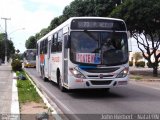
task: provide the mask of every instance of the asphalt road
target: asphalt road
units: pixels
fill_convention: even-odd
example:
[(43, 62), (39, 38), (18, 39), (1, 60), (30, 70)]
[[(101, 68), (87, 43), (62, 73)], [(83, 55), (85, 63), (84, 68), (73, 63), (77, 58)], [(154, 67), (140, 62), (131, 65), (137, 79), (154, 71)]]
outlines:
[[(160, 113), (160, 90), (147, 87), (136, 84), (132, 84), (132, 82), (129, 82), (128, 86), (116, 88), (112, 88), (109, 93), (105, 92), (106, 91), (94, 90), (82, 90), (72, 91), (65, 93), (64, 93), (59, 90), (57, 85), (52, 82), (44, 82), (41, 78), (37, 73), (35, 69), (30, 68), (26, 69), (26, 70), (41, 90), (45, 92), (52, 102), (55, 102), (60, 109), (62, 109), (63, 112), (67, 114), (74, 114), (73, 118), (90, 120), (91, 119), (96, 119), (94, 120), (102, 119), (102, 114), (142, 114), (149, 113), (153, 114)], [(87, 115), (91, 115), (87, 117), (83, 116), (83, 114)], [(93, 115), (98, 114), (98, 117)]]

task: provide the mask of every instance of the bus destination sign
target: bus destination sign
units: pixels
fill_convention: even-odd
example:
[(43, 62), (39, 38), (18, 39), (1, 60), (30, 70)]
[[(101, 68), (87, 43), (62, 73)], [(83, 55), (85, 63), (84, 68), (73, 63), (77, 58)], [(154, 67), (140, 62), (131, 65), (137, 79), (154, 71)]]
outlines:
[(109, 20), (103, 19), (105, 20), (101, 19), (100, 20), (98, 19), (74, 19), (73, 21), (72, 19), (71, 25), (71, 29), (78, 29), (82, 30), (82, 29), (86, 30), (84, 29), (89, 30), (126, 30), (125, 27), (124, 23), (123, 21)]
[(109, 28), (107, 29), (113, 28), (113, 22), (86, 22), (80, 21), (79, 23), (78, 21), (78, 26), (77, 27), (81, 29), (82, 28)]

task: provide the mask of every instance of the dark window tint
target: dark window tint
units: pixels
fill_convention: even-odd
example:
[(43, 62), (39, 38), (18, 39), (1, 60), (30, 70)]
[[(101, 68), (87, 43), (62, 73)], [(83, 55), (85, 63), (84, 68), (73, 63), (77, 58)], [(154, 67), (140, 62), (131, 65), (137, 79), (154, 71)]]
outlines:
[(51, 52), (61, 52), (62, 50), (62, 43), (63, 33), (61, 29), (59, 32), (53, 35), (52, 44), (51, 48)]

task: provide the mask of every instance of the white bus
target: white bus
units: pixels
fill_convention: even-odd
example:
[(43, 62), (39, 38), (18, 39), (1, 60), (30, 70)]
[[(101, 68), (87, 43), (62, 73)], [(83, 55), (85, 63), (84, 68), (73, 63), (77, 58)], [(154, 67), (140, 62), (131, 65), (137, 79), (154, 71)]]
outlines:
[(107, 89), (118, 86), (126, 85), (129, 79), (128, 74), (129, 67), (128, 62), (128, 47), (127, 32), (126, 25), (124, 21), (120, 19), (100, 17), (72, 17), (63, 23), (43, 37), (37, 41), (37, 51), (36, 62), (37, 70), (43, 78), (45, 80), (49, 80), (53, 81), (58, 84), (61, 91), (68, 89), (82, 89), (99, 88), (103, 88)]
[(36, 67), (36, 49), (27, 49), (24, 53), (23, 57), (24, 55), (23, 62), (25, 68), (32, 67)]

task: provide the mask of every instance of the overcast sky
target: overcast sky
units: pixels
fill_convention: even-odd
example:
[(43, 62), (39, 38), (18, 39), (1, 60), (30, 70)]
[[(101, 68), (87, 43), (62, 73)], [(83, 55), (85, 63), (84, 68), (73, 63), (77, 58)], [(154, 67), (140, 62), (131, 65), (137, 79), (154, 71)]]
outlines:
[[(72, 0), (2, 0), (0, 6), (0, 18), (5, 18), (3, 17), (10, 18), (11, 18), (11, 20), (7, 20), (7, 26), (8, 38), (12, 40), (15, 46), (15, 48), (20, 50), (20, 52), (24, 52), (25, 48), (25, 42), (31, 35), (35, 35), (37, 33), (42, 29), (48, 27), (51, 21), (51, 20), (60, 15), (62, 15), (63, 10), (65, 6), (69, 5)], [(2, 19), (0, 19), (0, 32), (4, 32), (5, 28), (4, 20)], [(24, 28), (25, 28), (25, 30), (21, 29)]]

